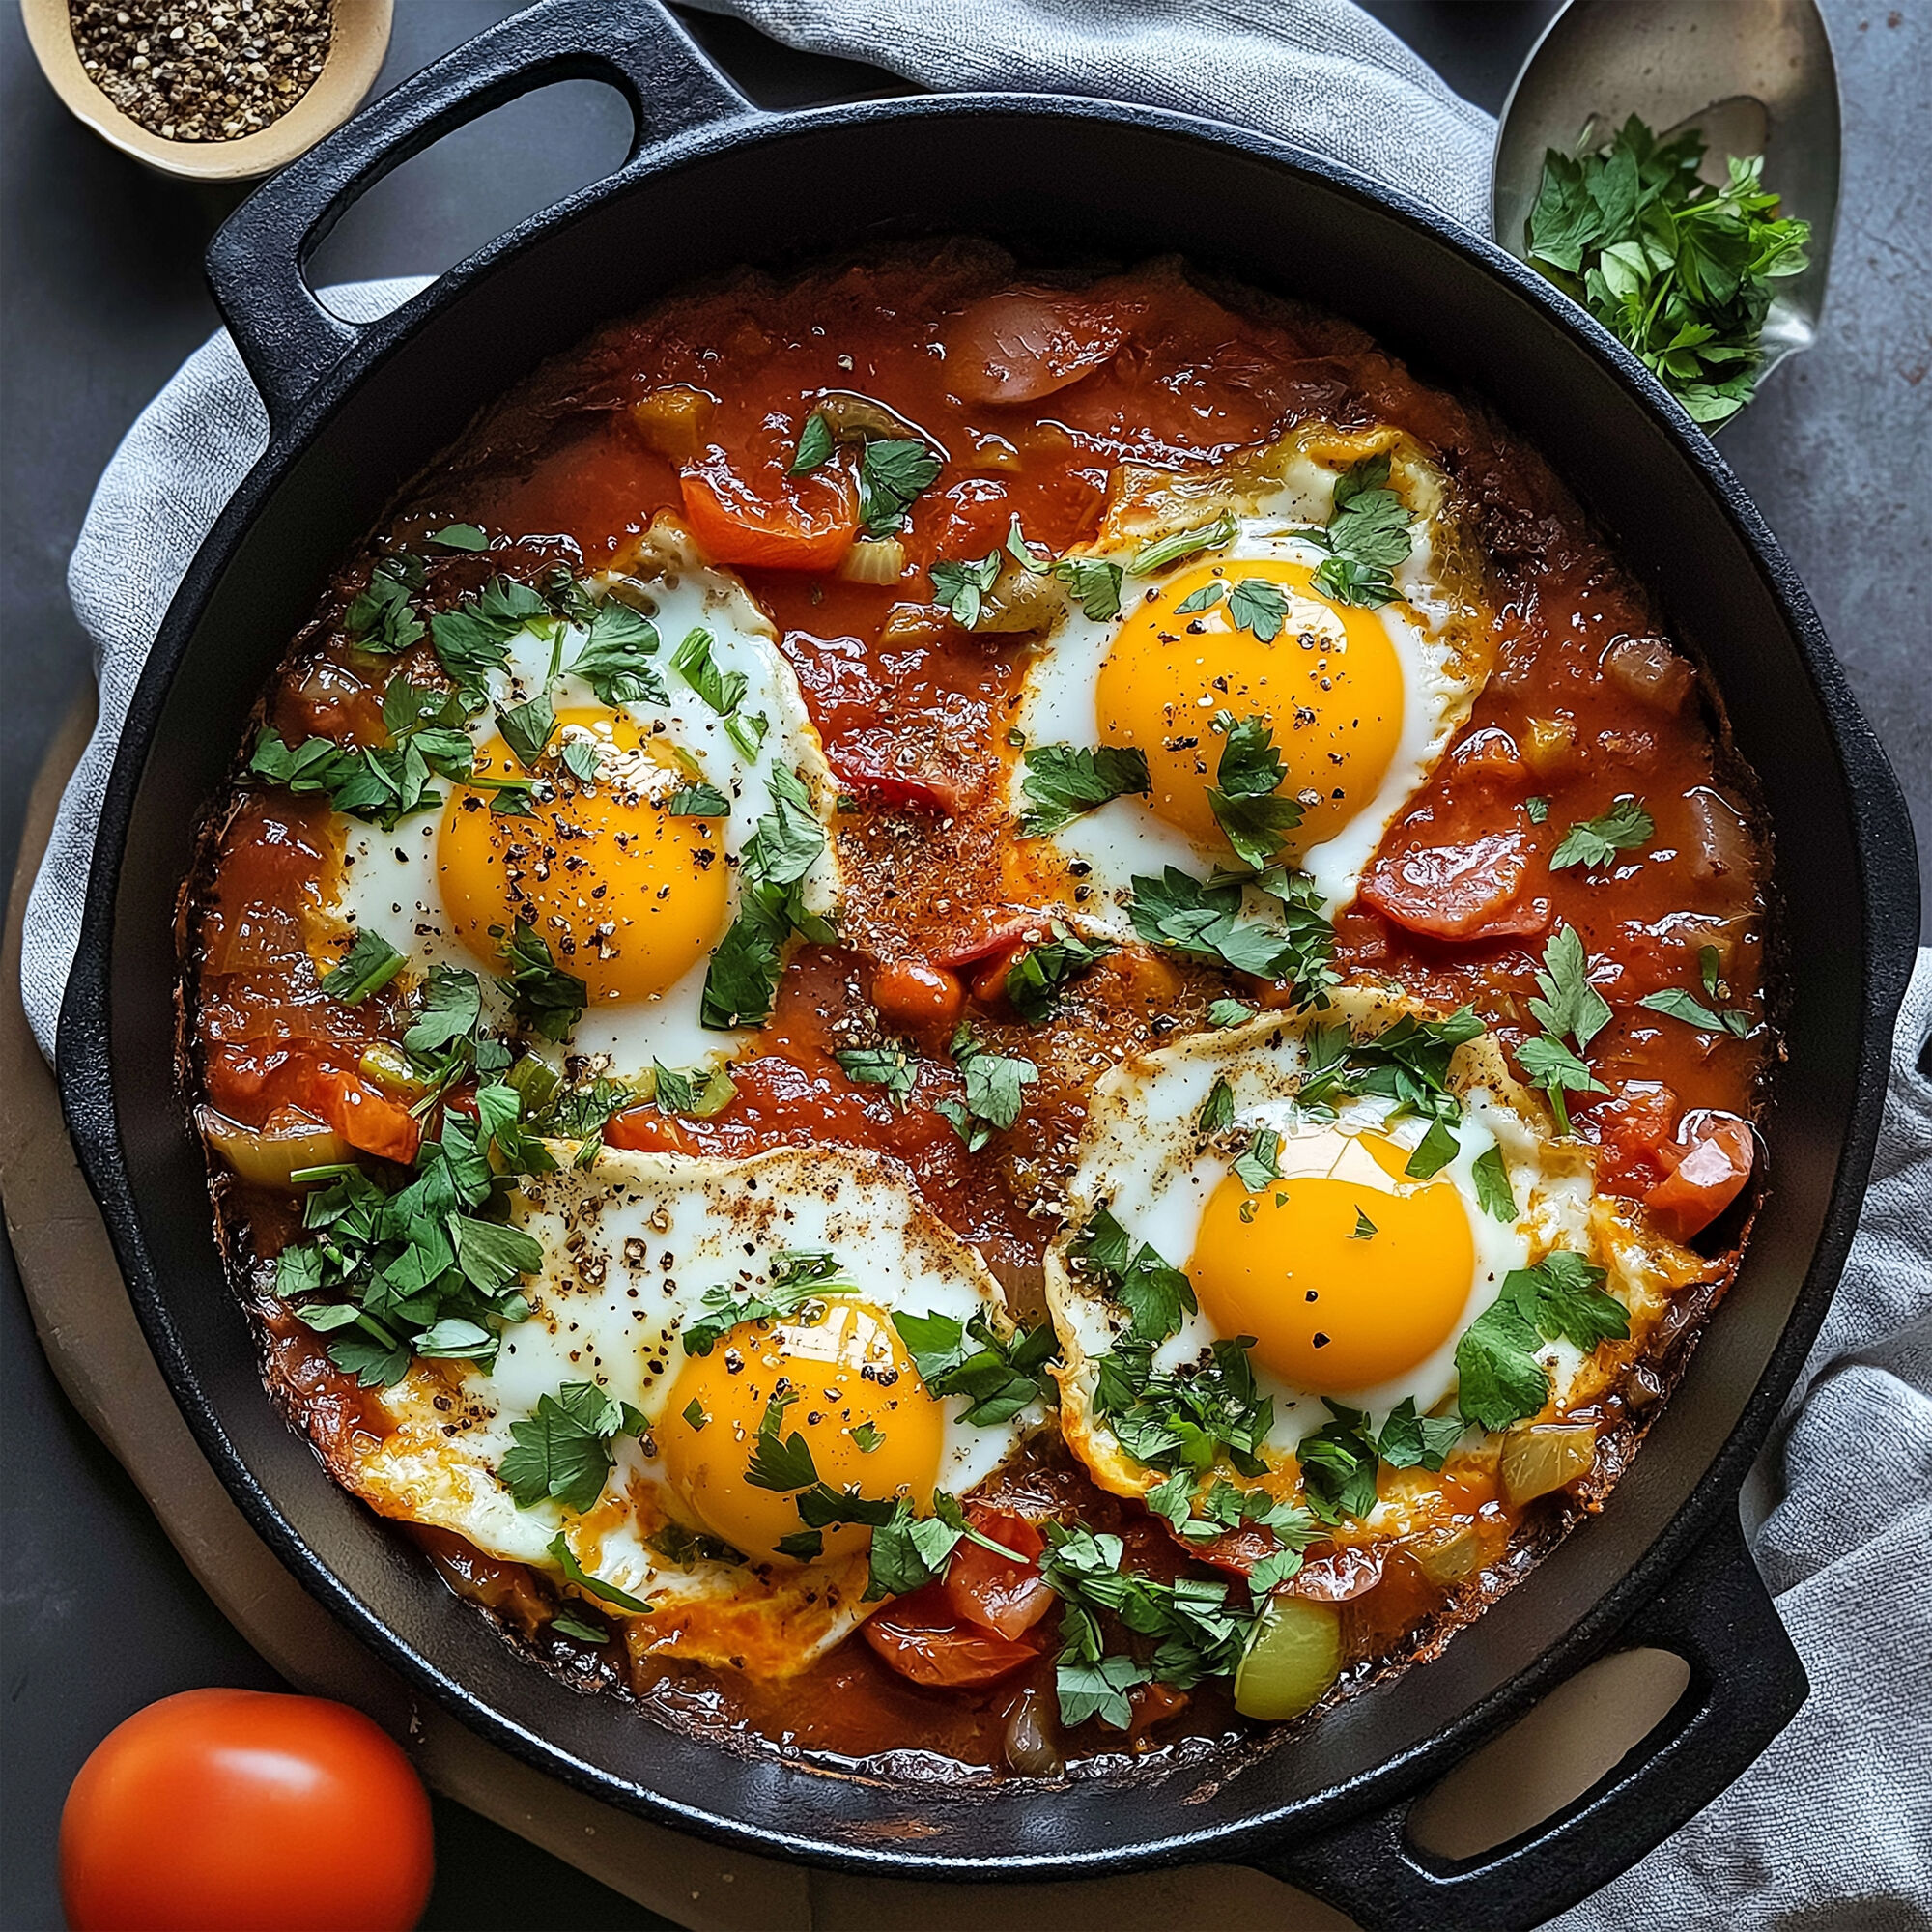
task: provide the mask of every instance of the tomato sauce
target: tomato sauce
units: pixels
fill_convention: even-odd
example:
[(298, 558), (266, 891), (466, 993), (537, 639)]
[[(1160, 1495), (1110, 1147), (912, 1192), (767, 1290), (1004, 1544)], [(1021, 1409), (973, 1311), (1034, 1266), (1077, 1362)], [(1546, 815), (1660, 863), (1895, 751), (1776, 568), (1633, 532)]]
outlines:
[[(837, 947), (805, 946), (788, 964), (773, 1017), (732, 1065), (733, 1100), (709, 1120), (634, 1109), (606, 1130), (611, 1145), (737, 1156), (779, 1144), (858, 1143), (902, 1160), (936, 1211), (987, 1258), (1016, 1310), (1037, 1309), (1048, 1217), (1094, 1066), (1195, 1026), (1226, 979), (1135, 948), (1111, 953), (1045, 1027), (1015, 1028), (994, 994), (1027, 910), (1003, 898), (1005, 734), (1026, 656), (1024, 640), (967, 633), (933, 608), (930, 565), (993, 551), (1017, 516), (1029, 540), (1056, 551), (1093, 534), (1117, 465), (1197, 469), (1269, 443), (1303, 419), (1406, 430), (1440, 463), (1487, 561), (1495, 666), (1466, 725), (1391, 828), (1356, 904), (1336, 916), (1338, 971), (1389, 979), (1446, 1008), (1468, 1002), (1509, 1045), (1526, 1038), (1544, 944), (1559, 924), (1581, 934), (1613, 1016), (1590, 1053), (1607, 1094), (1572, 1102), (1578, 1131), (1602, 1146), (1601, 1184), (1638, 1201), (1677, 1176), (1685, 1117), (1749, 1116), (1767, 1048), (1765, 867), (1749, 779), (1730, 753), (1715, 699), (1549, 472), (1479, 409), (1424, 387), (1347, 323), (1158, 269), (1099, 279), (1046, 305), (996, 252), (965, 243), (815, 271), (782, 286), (751, 274), (609, 328), (489, 413), (339, 578), (267, 695), (265, 720), (289, 739), (382, 744), (381, 692), (393, 668), (437, 682), (428, 647), (379, 660), (347, 640), (341, 619), (377, 555), (464, 521), (500, 539), (487, 556), (434, 554), (423, 606), (440, 610), (491, 576), (609, 568), (661, 512), (744, 549), (743, 581), (772, 618), (841, 788), (838, 847), (848, 889)], [(323, 806), (241, 778), (210, 824), (190, 909), (191, 1080), (198, 1098), (245, 1128), (366, 1075), (365, 1055), (407, 1024), (393, 987), (353, 1008), (321, 993), (315, 963), (339, 852)], [(671, 1722), (757, 1735), (826, 1758), (996, 1768), (1026, 1700), (1052, 1696), (1051, 1650), (994, 1683), (930, 1689), (854, 1639), (797, 1678), (768, 1684), (644, 1660), (631, 1674), (635, 1693)], [(843, 471), (789, 476), (804, 399), (829, 390), (877, 399), (947, 451), (946, 469), (911, 510), (901, 581), (877, 586), (838, 576), (854, 520)], [(1344, 1550), (1317, 1544), (1309, 1571), (1335, 1577), (1355, 1671), (1426, 1649), (1514, 1572), (1435, 1583), (1401, 1550), (1369, 1575)], [(1009, 1036), (1041, 1068), (1020, 1126), (977, 1156), (933, 1107), (960, 1091), (941, 1049), (962, 1009), (994, 1045)], [(270, 1378), (338, 1470), (367, 1420), (362, 1396), (267, 1295)], [(1130, 1735), (1083, 1726), (1068, 1760), (1211, 1745), (1240, 1732), (1224, 1685), (1141, 1698)], [(1101, 1495), (1057, 1446), (1019, 1467), (1029, 1515), (1063, 1512), (1129, 1536), (1148, 1563), (1188, 1562), (1146, 1514)], [(831, 1056), (884, 1011), (926, 1051), (909, 1106), (846, 1079)], [(541, 1584), (435, 1533), (439, 1573), (530, 1634)], [(217, 1187), (237, 1265), (262, 1270), (298, 1225), (291, 1205), (224, 1178)], [(1709, 950), (1739, 1029), (1701, 1033), (1637, 1004), (1680, 980), (1687, 937)], [(1566, 829), (1640, 794), (1655, 833), (1610, 866), (1550, 867)], [(1556, 1498), (1507, 1517), (1523, 1548), (1574, 1504)]]

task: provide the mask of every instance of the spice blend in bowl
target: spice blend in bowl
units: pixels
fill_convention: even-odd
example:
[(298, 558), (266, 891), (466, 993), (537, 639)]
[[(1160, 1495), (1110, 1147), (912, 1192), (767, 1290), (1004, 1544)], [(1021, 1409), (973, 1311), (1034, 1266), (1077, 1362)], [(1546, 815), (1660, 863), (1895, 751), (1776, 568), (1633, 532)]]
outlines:
[(28, 38), (43, 71), (70, 112), (111, 145), (165, 175), (209, 182), (245, 181), (274, 172), (303, 153), (352, 114), (376, 81), (387, 51), (394, 0), (19, 0)]
[(333, 0), (69, 0), (75, 47), (87, 75), (121, 111), (166, 140), (229, 141), (259, 131), (293, 109), (322, 75), (333, 36)]

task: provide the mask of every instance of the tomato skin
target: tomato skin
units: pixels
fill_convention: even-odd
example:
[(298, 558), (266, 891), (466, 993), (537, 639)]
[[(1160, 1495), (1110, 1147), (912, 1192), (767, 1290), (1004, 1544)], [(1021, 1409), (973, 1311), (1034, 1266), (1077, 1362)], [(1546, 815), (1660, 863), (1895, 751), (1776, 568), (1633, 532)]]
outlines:
[(1460, 845), (1417, 846), (1379, 859), (1361, 890), (1361, 898), (1395, 923), (1429, 938), (1465, 941), (1538, 934), (1551, 923), (1551, 904), (1547, 897), (1520, 898), (1528, 868), (1528, 858), (1521, 836), (1513, 831), (1485, 835)]
[(681, 497), (693, 537), (711, 561), (731, 565), (820, 573), (835, 571), (848, 553), (857, 534), (856, 513), (847, 493), (841, 508), (824, 516), (813, 516), (789, 496), (776, 502), (757, 497), (734, 478), (688, 470), (681, 478)]
[(318, 1068), (305, 1091), (305, 1104), (352, 1146), (376, 1155), (407, 1164), (414, 1161), (421, 1141), (421, 1124), (408, 1110), (360, 1078), (329, 1067)]
[(1677, 1140), (1659, 1149), (1659, 1155), (1673, 1169), (1644, 1197), (1651, 1219), (1664, 1234), (1686, 1242), (1717, 1219), (1740, 1194), (1753, 1170), (1756, 1139), (1748, 1122), (1736, 1116), (1712, 1110), (1688, 1114), (1680, 1125)]
[(1098, 305), (1064, 294), (1017, 290), (987, 297), (967, 309), (949, 331), (948, 352), (961, 396), (970, 402), (1012, 404), (1041, 399), (1076, 383), (1118, 354), (1125, 335), (1120, 325)]
[(922, 960), (906, 959), (883, 963), (874, 972), (871, 988), (872, 1003), (883, 1020), (893, 1024), (918, 1028), (941, 1028), (955, 1025), (964, 1007), (964, 990), (954, 974)]
[(1032, 1560), (1044, 1548), (1044, 1540), (1035, 1523), (1007, 1512), (973, 1510), (968, 1515), (973, 1527), (1029, 1561), (1017, 1564), (967, 1538), (957, 1544), (945, 1578), (946, 1597), (962, 1623), (975, 1625), (1008, 1640), (1017, 1640), (1043, 1616), (1053, 1601), (1053, 1592)]
[(1038, 1659), (1038, 1646), (1009, 1639), (957, 1618), (944, 1583), (934, 1582), (886, 1606), (861, 1627), (867, 1643), (885, 1662), (911, 1682), (928, 1688), (966, 1688), (992, 1684)]
[(62, 1887), (69, 1932), (410, 1932), (426, 1907), (433, 1875), (432, 1819), (424, 1788), (401, 1749), (362, 1713), (324, 1699), (234, 1690), (201, 1690), (170, 1696), (136, 1713), (108, 1735), (85, 1763), (68, 1795), (59, 1834)]

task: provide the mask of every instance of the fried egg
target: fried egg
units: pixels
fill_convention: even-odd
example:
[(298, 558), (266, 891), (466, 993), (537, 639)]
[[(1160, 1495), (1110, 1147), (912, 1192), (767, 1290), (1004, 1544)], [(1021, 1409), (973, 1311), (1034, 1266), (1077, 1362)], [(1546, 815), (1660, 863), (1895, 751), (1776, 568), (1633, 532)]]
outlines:
[[(1265, 720), (1286, 771), (1278, 794), (1299, 803), (1300, 822), (1284, 836), (1277, 857), (1307, 871), (1332, 913), (1348, 907), (1386, 829), (1422, 784), (1469, 713), (1488, 672), (1488, 619), (1436, 469), (1410, 439), (1386, 429), (1351, 437), (1322, 426), (1305, 428), (1248, 467), (1183, 477), (1122, 467), (1096, 540), (1078, 554), (1126, 568), (1119, 616), (1095, 620), (1073, 604), (1028, 668), (1013, 718), (1015, 746), (1133, 747), (1147, 757), (1151, 789), (1115, 798), (1043, 837), (1014, 842), (1009, 882), (1019, 898), (1068, 906), (1095, 929), (1123, 933), (1131, 880), (1173, 867), (1201, 877), (1237, 862), (1210, 804), (1230, 724)], [(1393, 571), (1396, 598), (1374, 610), (1327, 596), (1316, 577), (1327, 554), (1310, 533), (1330, 523), (1337, 478), (1354, 461), (1383, 453), (1391, 456), (1389, 484), (1410, 514), (1410, 555)], [(1142, 576), (1127, 568), (1148, 543), (1208, 526), (1225, 516), (1226, 538)], [(1027, 810), (1025, 757), (1015, 759), (1009, 803), (1017, 819)]]
[[(1245, 1337), (1258, 1392), (1274, 1400), (1264, 1461), (1283, 1466), (1305, 1435), (1329, 1424), (1335, 1404), (1366, 1413), (1377, 1428), (1406, 1400), (1421, 1414), (1445, 1411), (1457, 1391), (1456, 1345), (1497, 1295), (1507, 1275), (1563, 1247), (1607, 1268), (1606, 1289), (1632, 1311), (1634, 1335), (1685, 1276), (1669, 1258), (1634, 1239), (1617, 1205), (1596, 1196), (1591, 1150), (1550, 1140), (1541, 1104), (1516, 1082), (1490, 1035), (1458, 1048), (1445, 1081), (1460, 1105), (1453, 1155), (1426, 1179), (1406, 1172), (1429, 1123), (1372, 1094), (1310, 1107), (1300, 1099), (1313, 1026), (1346, 1024), (1360, 1041), (1425, 1009), (1402, 995), (1358, 988), (1337, 994), (1329, 1010), (1287, 1022), (1265, 1017), (1122, 1062), (1098, 1079), (1075, 1161), (1068, 1228), (1047, 1257), (1048, 1296), (1063, 1348), (1063, 1429), (1100, 1485), (1120, 1494), (1145, 1494), (1160, 1478), (1130, 1456), (1094, 1406), (1099, 1364), (1128, 1328), (1128, 1318), (1081, 1261), (1081, 1233), (1104, 1208), (1127, 1236), (1186, 1273), (1197, 1306), (1153, 1354), (1154, 1372), (1171, 1374), (1207, 1359), (1214, 1345)], [(1594, 1385), (1591, 1359), (1567, 1340), (1541, 1349), (1558, 1408)], [(1499, 1213), (1484, 1204), (1475, 1167), (1494, 1151), (1508, 1178), (1516, 1211)], [(1280, 1137), (1271, 1177), (1239, 1164), (1262, 1129)]]
[[(504, 939), (522, 920), (549, 946), (554, 964), (584, 981), (588, 1003), (568, 1042), (580, 1055), (605, 1055), (617, 1078), (647, 1073), (654, 1061), (685, 1067), (720, 1055), (729, 1037), (700, 1026), (700, 1000), (708, 960), (738, 910), (740, 859), (774, 805), (772, 770), (781, 763), (798, 774), (820, 823), (829, 828), (837, 796), (816, 732), (770, 622), (731, 574), (703, 564), (681, 533), (660, 521), (627, 572), (627, 596), (647, 602), (664, 645), (654, 660), (669, 699), (603, 704), (588, 682), (566, 671), (585, 643), (582, 629), (542, 622), (510, 639), (505, 668), (490, 673), (490, 706), (470, 721), (476, 784), (445, 784), (442, 810), (404, 819), (391, 833), (346, 818), (339, 882), (328, 908), (342, 926), (380, 933), (419, 973), (437, 964), (502, 975)], [(528, 815), (493, 812), (491, 781), (530, 780), (497, 726), (497, 714), (542, 694), (551, 697), (556, 720)], [(729, 716), (719, 711), (668, 663), (682, 639), (704, 632), (718, 677), (743, 690)], [(808, 911), (827, 914), (838, 895), (830, 831), (801, 888)], [(715, 814), (683, 810), (696, 784), (712, 786), (728, 808)]]
[[(937, 1220), (896, 1163), (866, 1151), (835, 1147), (777, 1150), (740, 1160), (605, 1151), (591, 1170), (574, 1169), (562, 1145), (558, 1173), (523, 1179), (512, 1220), (543, 1245), (543, 1270), (524, 1290), (532, 1313), (504, 1331), (494, 1366), (417, 1360), (402, 1382), (380, 1395), (390, 1433), (362, 1449), (348, 1480), (383, 1514), (455, 1531), (493, 1557), (528, 1564), (580, 1590), (608, 1616), (613, 1589), (651, 1607), (625, 1617), (631, 1648), (779, 1677), (805, 1667), (863, 1621), (870, 1531), (862, 1522), (826, 1526), (817, 1556), (780, 1546), (807, 1530), (794, 1492), (753, 1482), (753, 1461), (769, 1437), (802, 1439), (820, 1483), (876, 1504), (903, 1498), (928, 1514), (935, 1490), (963, 1496), (984, 1481), (1045, 1418), (1039, 1404), (991, 1427), (963, 1421), (967, 1399), (932, 1396), (892, 1318), (934, 1316), (1011, 1333), (998, 1285), (979, 1254)], [(585, 1383), (638, 1411), (644, 1428), (611, 1442), (614, 1463), (593, 1505), (578, 1513), (552, 1499), (521, 1503), (501, 1474), (517, 1432), (566, 1385)], [(826, 1256), (837, 1275), (786, 1312), (720, 1328), (721, 1315), (770, 1290), (787, 1256)], [(685, 1338), (703, 1321), (720, 1330), (702, 1351)], [(588, 1584), (563, 1575), (558, 1536)]]

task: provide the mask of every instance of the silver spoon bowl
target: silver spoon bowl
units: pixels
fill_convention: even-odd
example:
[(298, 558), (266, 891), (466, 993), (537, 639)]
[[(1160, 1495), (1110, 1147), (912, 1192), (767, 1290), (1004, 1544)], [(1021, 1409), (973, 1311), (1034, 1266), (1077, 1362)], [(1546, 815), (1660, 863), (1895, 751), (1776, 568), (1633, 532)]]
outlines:
[(1526, 260), (1526, 222), (1537, 194), (1547, 151), (1594, 147), (1634, 112), (1662, 134), (1697, 127), (1707, 139), (1705, 177), (1721, 185), (1727, 155), (1763, 154), (1765, 185), (1781, 196), (1780, 213), (1811, 223), (1807, 269), (1779, 286), (1763, 328), (1760, 383), (1780, 360), (1812, 343), (1822, 312), (1839, 192), (1840, 113), (1836, 66), (1815, 0), (1569, 0), (1531, 50), (1499, 119), (1492, 181), (1492, 230), (1500, 244)]

